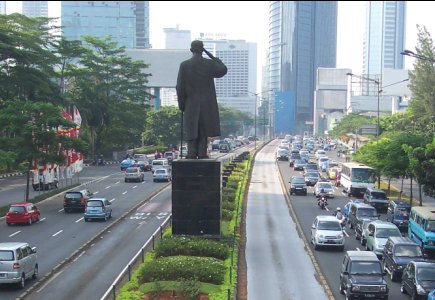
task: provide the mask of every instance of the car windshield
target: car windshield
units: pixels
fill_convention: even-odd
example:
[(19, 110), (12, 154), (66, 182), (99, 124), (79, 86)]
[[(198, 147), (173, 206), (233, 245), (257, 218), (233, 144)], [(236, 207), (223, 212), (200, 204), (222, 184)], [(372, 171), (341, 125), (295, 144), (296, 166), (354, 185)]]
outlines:
[(428, 220), (426, 225), (425, 227), (425, 231), (428, 231), (435, 232), (435, 220)]
[(292, 181), (293, 184), (305, 184), (304, 178), (302, 177), (295, 177), (297, 178), (293, 178)]
[(385, 193), (381, 192), (372, 192), (372, 197), (376, 199), (384, 199), (386, 200), (387, 198)]
[(143, 161), (138, 161), (138, 164), (143, 165), (147, 164), (149, 162)]
[(320, 221), (318, 225), (318, 230), (323, 230), (338, 231), (342, 231), (341, 225), (338, 222), (334, 221)]
[(163, 161), (153, 161), (153, 165), (163, 165)]
[(80, 193), (66, 193), (65, 198), (74, 199), (80, 199), (82, 196), (82, 194)]
[(374, 183), (375, 181), (375, 172), (373, 169), (359, 168), (353, 168), (352, 171), (351, 177), (351, 181), (356, 182), (370, 183)]
[(421, 249), (418, 245), (397, 245), (396, 248), (395, 252), (395, 256), (400, 257), (420, 257), (423, 255)]
[(325, 183), (318, 183), (318, 188), (321, 189), (329, 189), (329, 190), (333, 189), (331, 184)]
[(103, 205), (102, 206), (102, 201), (88, 201), (87, 204), (88, 207), (102, 207)]
[(378, 228), (376, 231), (376, 238), (384, 238), (393, 237), (395, 236), (400, 237), (401, 235), (400, 231), (396, 228)]
[(295, 164), (305, 164), (305, 161), (300, 159), (296, 159), (295, 162)]
[(359, 208), (357, 211), (357, 216), (360, 217), (375, 217), (377, 216), (376, 209), (372, 208)]
[(433, 267), (419, 267), (417, 270), (417, 279), (420, 281), (435, 281), (435, 267), (431, 266)]
[(0, 250), (0, 261), (13, 261), (14, 259), (14, 255), (13, 251), (7, 250)]
[(381, 273), (381, 269), (380, 264), (379, 262), (375, 262), (355, 261), (357, 262), (353, 262), (351, 266), (351, 270), (350, 274), (367, 274), (380, 275)]
[(310, 172), (306, 174), (306, 177), (312, 177), (319, 178), (319, 175), (318, 174), (313, 172)]
[(25, 211), (25, 207), (21, 206), (11, 206), (9, 209), (10, 212), (23, 212)]

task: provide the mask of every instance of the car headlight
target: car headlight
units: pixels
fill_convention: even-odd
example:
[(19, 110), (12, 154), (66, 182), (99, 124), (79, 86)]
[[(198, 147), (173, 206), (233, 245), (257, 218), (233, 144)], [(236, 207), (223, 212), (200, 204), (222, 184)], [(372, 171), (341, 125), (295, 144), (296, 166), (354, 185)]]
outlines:
[(344, 237), (343, 234), (339, 234), (337, 237), (338, 239), (342, 239)]
[(324, 237), (324, 235), (319, 235), (319, 238), (323, 239)]
[(417, 284), (416, 287), (417, 293), (420, 294), (425, 294), (426, 292), (425, 290), (421, 285)]
[(360, 286), (358, 285), (352, 285), (352, 291), (355, 292), (360, 290)]
[(381, 286), (380, 289), (381, 292), (386, 292), (387, 290), (387, 286)]

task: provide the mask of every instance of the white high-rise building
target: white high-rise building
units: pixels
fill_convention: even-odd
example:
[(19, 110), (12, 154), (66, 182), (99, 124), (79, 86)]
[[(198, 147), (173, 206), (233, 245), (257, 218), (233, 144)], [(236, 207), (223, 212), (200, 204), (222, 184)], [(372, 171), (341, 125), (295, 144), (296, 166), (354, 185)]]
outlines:
[(404, 69), (404, 60), (403, 55), (399, 54), (404, 50), (405, 40), (406, 10), (406, 1), (368, 1), (366, 5), (366, 25), (363, 48), (363, 74), (371, 78), (376, 79), (381, 77), (382, 70), (386, 68), (397, 69)]
[(0, 14), (6, 14), (6, 1), (0, 1)]
[(22, 13), (28, 17), (48, 17), (48, 1), (22, 1)]
[(206, 49), (214, 55), (222, 60), (228, 69), (228, 73), (224, 77), (216, 79), (215, 83), (218, 102), (225, 106), (240, 110), (253, 116), (258, 105), (259, 98), (255, 94), (256, 92), (257, 80), (256, 76), (257, 72), (257, 44), (247, 42), (243, 40), (211, 39), (206, 39), (200, 38), (203, 42)]
[(191, 34), (190, 30), (183, 30), (179, 29), (179, 25), (178, 24), (176, 28), (164, 28), (165, 36), (165, 49), (177, 49), (175, 50), (184, 49), (188, 49), (190, 48), (191, 40)]

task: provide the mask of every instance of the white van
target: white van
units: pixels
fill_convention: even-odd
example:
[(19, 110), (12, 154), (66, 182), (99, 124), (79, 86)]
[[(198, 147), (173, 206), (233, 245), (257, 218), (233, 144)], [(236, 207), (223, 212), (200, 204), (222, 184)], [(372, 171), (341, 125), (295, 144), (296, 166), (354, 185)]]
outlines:
[(155, 173), (153, 172), (157, 169), (169, 169), (169, 163), (167, 159), (156, 159), (152, 161), (151, 168), (152, 172)]
[(145, 154), (134, 154), (133, 159), (137, 161), (148, 161), (147, 155)]

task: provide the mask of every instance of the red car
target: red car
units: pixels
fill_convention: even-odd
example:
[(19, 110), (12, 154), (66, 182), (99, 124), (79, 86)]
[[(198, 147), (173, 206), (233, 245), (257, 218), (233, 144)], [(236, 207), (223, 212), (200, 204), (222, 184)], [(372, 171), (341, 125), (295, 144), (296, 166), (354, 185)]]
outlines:
[(34, 222), (39, 221), (40, 213), (39, 209), (32, 203), (28, 202), (19, 202), (21, 203), (12, 204), (9, 209), (6, 215), (6, 221), (7, 225), (11, 225), (13, 223), (26, 223), (30, 225)]

